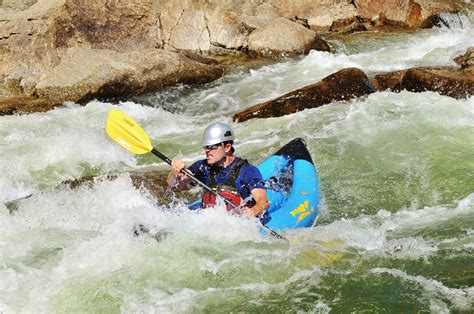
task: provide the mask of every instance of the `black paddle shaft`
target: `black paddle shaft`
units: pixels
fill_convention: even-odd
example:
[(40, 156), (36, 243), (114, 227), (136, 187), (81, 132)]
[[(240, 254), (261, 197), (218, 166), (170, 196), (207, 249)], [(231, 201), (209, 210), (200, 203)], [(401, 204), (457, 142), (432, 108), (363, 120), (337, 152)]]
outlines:
[[(193, 180), (199, 185), (205, 189), (208, 192), (221, 197), (224, 201), (224, 202), (230, 206), (234, 209), (238, 208), (237, 207), (237, 206), (225, 198), (220, 195), (219, 192), (212, 189), (196, 178), (188, 169), (185, 168), (181, 170), (181, 171)], [(167, 157), (158, 151), (154, 148), (153, 148), (151, 152), (158, 157), (167, 163), (167, 164), (172, 165), (172, 161)]]
[[(219, 192), (212, 189), (206, 185), (194, 176), (188, 169), (184, 168), (184, 169), (180, 170), (208, 192), (220, 197), (224, 200), (225, 203), (229, 205), (232, 209), (236, 209), (238, 207), (230, 201), (224, 197), (221, 196)], [(165, 162), (170, 165), (172, 165), (172, 160), (158, 151), (154, 148), (153, 148), (151, 152), (152, 153)], [(283, 237), (277, 233), (266, 226), (262, 224), (263, 227), (273, 236), (279, 239), (283, 239)]]

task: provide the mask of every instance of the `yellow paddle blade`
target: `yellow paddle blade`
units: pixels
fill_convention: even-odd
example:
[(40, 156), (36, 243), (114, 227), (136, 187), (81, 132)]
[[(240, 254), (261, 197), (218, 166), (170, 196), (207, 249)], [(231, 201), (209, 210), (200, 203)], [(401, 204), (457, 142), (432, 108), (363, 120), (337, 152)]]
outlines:
[(153, 147), (147, 134), (135, 121), (119, 110), (114, 109), (109, 112), (106, 124), (106, 132), (111, 139), (129, 151), (135, 154), (144, 154), (150, 152), (153, 148)]

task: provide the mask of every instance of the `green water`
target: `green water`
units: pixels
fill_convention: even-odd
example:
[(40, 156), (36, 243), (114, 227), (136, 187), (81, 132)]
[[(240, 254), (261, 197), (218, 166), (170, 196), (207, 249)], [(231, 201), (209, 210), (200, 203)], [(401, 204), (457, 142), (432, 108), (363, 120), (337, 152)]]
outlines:
[[(53, 313), (274, 312), (281, 313), (312, 312), (353, 313), (409, 312), (424, 313), (473, 312), (474, 303), (474, 98), (457, 100), (434, 93), (380, 92), (350, 102), (339, 102), (283, 117), (232, 124), (237, 135), (236, 152), (256, 164), (294, 137), (303, 137), (318, 168), (322, 201), (317, 223), (313, 228), (285, 232), (285, 241), (260, 236), (257, 221), (227, 215), (223, 209), (191, 213), (186, 208), (186, 201), (178, 197), (170, 204), (157, 204), (145, 187), (135, 187), (128, 173), (133, 170), (146, 171), (150, 168), (166, 171), (168, 166), (151, 155), (133, 156), (109, 141), (104, 130), (107, 112), (117, 107), (131, 116), (148, 132), (155, 147), (170, 158), (183, 158), (189, 163), (203, 156), (199, 148), (200, 134), (208, 123), (218, 121), (231, 122), (232, 114), (249, 106), (318, 80), (340, 68), (356, 66), (370, 74), (414, 66), (447, 64), (462, 50), (473, 45), (472, 28), (468, 17), (461, 28), (423, 30), (416, 33), (364, 38), (364, 41), (332, 42), (339, 52), (334, 54), (311, 52), (308, 56), (250, 69), (246, 67), (235, 68), (218, 81), (199, 87), (176, 87), (138, 101), (113, 104), (94, 101), (84, 106), (74, 104), (45, 113), (0, 117), (0, 190), (0, 313)], [(132, 229), (138, 223), (146, 224), (152, 233), (161, 232), (165, 235), (159, 243), (150, 236), (133, 237)], [(94, 175), (93, 181), (73, 188), (60, 182), (78, 179)]]

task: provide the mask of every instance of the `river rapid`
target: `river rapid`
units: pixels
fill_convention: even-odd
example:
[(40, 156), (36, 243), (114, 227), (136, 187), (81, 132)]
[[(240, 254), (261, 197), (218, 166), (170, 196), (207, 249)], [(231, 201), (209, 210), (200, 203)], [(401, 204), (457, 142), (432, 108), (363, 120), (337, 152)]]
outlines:
[[(451, 26), (401, 34), (358, 35), (347, 41), (330, 40), (334, 53), (313, 51), (304, 57), (252, 68), (245, 66), (234, 68), (218, 81), (199, 87), (180, 86), (137, 100), (116, 104), (94, 101), (82, 106), (74, 103), (48, 112), (0, 117), (0, 313), (36, 312), (143, 313), (190, 312), (424, 312), (474, 311), (474, 97), (458, 100), (431, 92), (378, 92), (353, 101), (343, 101), (279, 118), (255, 119), (237, 124), (230, 122), (233, 114), (252, 105), (315, 82), (342, 68), (357, 67), (369, 74), (421, 66), (455, 65), (452, 59), (474, 45), (474, 17), (466, 16), (459, 20), (446, 18)], [(228, 215), (223, 208), (188, 212), (185, 200), (177, 198), (170, 204), (157, 204), (147, 189), (133, 186), (129, 171), (152, 168), (165, 170), (169, 167), (152, 155), (134, 156), (110, 141), (105, 132), (106, 113), (116, 107), (132, 117), (146, 130), (155, 147), (170, 158), (181, 158), (190, 163), (204, 155), (199, 146), (201, 133), (207, 124), (218, 121), (231, 123), (237, 135), (236, 152), (253, 163), (258, 163), (291, 139), (301, 137), (305, 139), (318, 169), (322, 201), (317, 223), (313, 228), (285, 232), (286, 241), (262, 236), (254, 219)], [(149, 236), (133, 237), (132, 228), (140, 223), (163, 235), (160, 242)], [(92, 175), (95, 182), (74, 188), (59, 183)]]

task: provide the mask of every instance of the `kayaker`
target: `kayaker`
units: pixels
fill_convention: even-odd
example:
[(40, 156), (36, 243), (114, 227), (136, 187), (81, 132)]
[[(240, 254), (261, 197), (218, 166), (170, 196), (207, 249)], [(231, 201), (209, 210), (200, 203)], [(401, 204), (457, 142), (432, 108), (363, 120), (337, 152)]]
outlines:
[[(234, 133), (229, 125), (222, 123), (213, 123), (206, 128), (203, 134), (202, 142), (202, 146), (205, 150), (206, 158), (193, 163), (188, 169), (192, 172), (195, 177), (214, 190), (218, 190), (221, 196), (225, 197), (238, 207), (238, 212), (248, 214), (254, 216), (261, 216), (269, 208), (269, 204), (264, 185), (262, 181), (262, 176), (258, 168), (250, 164), (245, 160), (234, 155), (234, 151), (233, 143), (235, 139)], [(168, 176), (167, 181), (169, 186), (176, 187), (176, 186), (190, 188), (194, 183), (192, 180), (180, 171), (187, 166), (182, 160), (172, 160), (172, 169)], [(203, 207), (210, 207), (216, 205), (216, 195), (209, 193), (205, 193), (202, 197)], [(226, 206), (228, 210), (231, 210), (230, 206)]]

